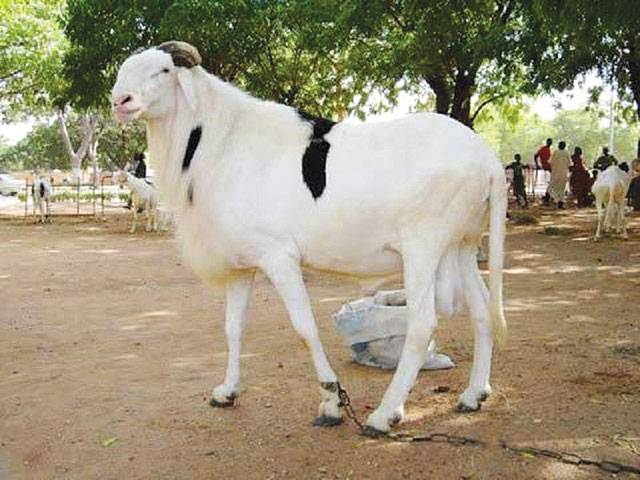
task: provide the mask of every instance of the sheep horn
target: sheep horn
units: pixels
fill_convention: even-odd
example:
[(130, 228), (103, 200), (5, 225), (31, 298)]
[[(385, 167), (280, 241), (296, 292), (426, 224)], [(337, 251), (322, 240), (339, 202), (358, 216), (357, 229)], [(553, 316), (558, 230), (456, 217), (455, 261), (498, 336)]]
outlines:
[(201, 56), (196, 48), (188, 43), (180, 41), (166, 41), (156, 48), (171, 55), (174, 65), (181, 67), (191, 68), (201, 64), (202, 60)]

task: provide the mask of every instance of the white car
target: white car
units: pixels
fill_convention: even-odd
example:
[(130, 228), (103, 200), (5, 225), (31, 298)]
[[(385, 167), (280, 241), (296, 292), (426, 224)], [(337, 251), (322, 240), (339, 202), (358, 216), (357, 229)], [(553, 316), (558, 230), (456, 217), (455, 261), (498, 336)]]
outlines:
[(17, 195), (24, 186), (26, 184), (22, 181), (8, 174), (4, 173), (0, 173), (0, 195)]

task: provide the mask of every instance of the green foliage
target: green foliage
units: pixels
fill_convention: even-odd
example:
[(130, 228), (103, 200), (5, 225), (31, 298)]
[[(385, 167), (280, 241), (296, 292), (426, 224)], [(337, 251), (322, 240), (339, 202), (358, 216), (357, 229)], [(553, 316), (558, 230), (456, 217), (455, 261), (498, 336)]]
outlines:
[(64, 5), (64, 0), (2, 0), (0, 6), (0, 121), (6, 121), (13, 118), (47, 112), (64, 91), (64, 83), (62, 73), (62, 60), (67, 43), (59, 23), (59, 19)]
[(236, 82), (260, 97), (298, 106), (317, 114), (346, 113), (346, 108), (355, 95), (342, 52), (328, 47), (336, 43), (329, 36), (327, 25), (332, 19), (320, 2), (244, 0), (186, 0), (166, 1), (70, 0), (66, 20), (66, 32), (72, 44), (65, 61), (65, 71), (71, 87), (70, 92), (76, 107), (105, 108), (108, 103), (108, 95), (119, 66), (125, 58), (140, 47), (149, 47), (171, 39), (185, 40), (197, 46), (203, 58), (203, 67), (226, 80)]
[[(615, 82), (624, 101), (626, 114), (633, 112), (640, 118), (640, 17), (638, 13), (638, 2), (634, 0), (612, 0), (605, 2), (594, 2), (590, 0), (573, 0), (569, 2), (558, 2), (554, 0), (534, 0), (534, 4), (539, 12), (536, 32), (537, 38), (546, 38), (555, 48), (537, 51), (535, 41), (530, 42), (533, 66), (534, 80), (546, 89), (569, 87), (576, 77), (595, 68), (608, 83)], [(553, 15), (545, 14), (553, 10)]]
[[(593, 109), (561, 110), (553, 120), (546, 121), (524, 108), (515, 119), (510, 113), (495, 107), (489, 107), (478, 120), (476, 128), (478, 132), (493, 148), (503, 163), (512, 162), (514, 153), (521, 153), (524, 162), (531, 162), (534, 154), (547, 138), (553, 138), (555, 146), (561, 140), (566, 141), (568, 150), (572, 153), (574, 147), (579, 146), (583, 151), (583, 157), (588, 165), (592, 165), (601, 152), (602, 147), (608, 144), (609, 135), (608, 120), (600, 111)], [(636, 137), (634, 129), (630, 128), (619, 118), (616, 125), (615, 154), (619, 160), (631, 161), (635, 157)]]
[(125, 0), (68, 0), (64, 22), (66, 35), (71, 45), (64, 59), (64, 67), (65, 77), (69, 82), (68, 98), (76, 108), (106, 108), (109, 104), (108, 95), (113, 84), (119, 64), (137, 48), (146, 47), (157, 41), (159, 24), (164, 12), (174, 2), (167, 0), (143, 0), (132, 2)]
[[(34, 126), (32, 130), (25, 138), (15, 145), (0, 151), (0, 168), (9, 169), (26, 169), (31, 170), (37, 168), (69, 170), (69, 158), (59, 132), (59, 125), (57, 121), (44, 121)], [(135, 124), (123, 130), (110, 115), (100, 120), (100, 142), (101, 148), (98, 149), (97, 161), (100, 168), (111, 170), (118, 168), (123, 168), (126, 163), (131, 161), (135, 152), (144, 151), (146, 143), (144, 130), (141, 124)], [(68, 128), (71, 141), (75, 144), (79, 143), (81, 135), (76, 115), (70, 115)]]
[(521, 47), (523, 29), (527, 29), (530, 13), (525, 2), (482, 0), (427, 2), (423, 0), (390, 1), (384, 0), (350, 0), (341, 4), (341, 21), (355, 32), (356, 43), (350, 54), (354, 75), (364, 76), (361, 83), (380, 87), (388, 97), (396, 96), (398, 81), (406, 80), (414, 87), (425, 81), (436, 95), (436, 111), (452, 116), (470, 126), (484, 106), (500, 98), (507, 97), (513, 98), (534, 90), (535, 86), (528, 81), (527, 59), (523, 56), (527, 50)]

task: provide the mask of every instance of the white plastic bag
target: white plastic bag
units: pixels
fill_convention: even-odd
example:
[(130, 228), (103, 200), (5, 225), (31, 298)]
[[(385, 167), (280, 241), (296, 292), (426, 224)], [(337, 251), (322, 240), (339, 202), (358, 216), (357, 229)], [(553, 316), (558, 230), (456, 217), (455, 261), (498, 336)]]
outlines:
[[(333, 315), (335, 325), (347, 343), (351, 347), (353, 360), (360, 364), (381, 368), (391, 369), (396, 367), (404, 345), (407, 326), (406, 298), (402, 289), (394, 291), (379, 291), (372, 297), (365, 297), (343, 305), (339, 311)], [(446, 355), (436, 353), (435, 343), (432, 339), (428, 347), (429, 355), (422, 369), (432, 370), (453, 368), (456, 364)]]

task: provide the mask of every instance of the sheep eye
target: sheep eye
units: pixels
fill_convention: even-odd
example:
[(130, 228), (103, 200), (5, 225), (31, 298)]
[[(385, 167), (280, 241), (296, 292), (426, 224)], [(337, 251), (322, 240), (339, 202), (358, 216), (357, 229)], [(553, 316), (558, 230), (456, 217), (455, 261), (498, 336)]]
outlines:
[(167, 68), (165, 68), (160, 71), (151, 75), (151, 78), (155, 78), (164, 73), (169, 73), (169, 69)]

